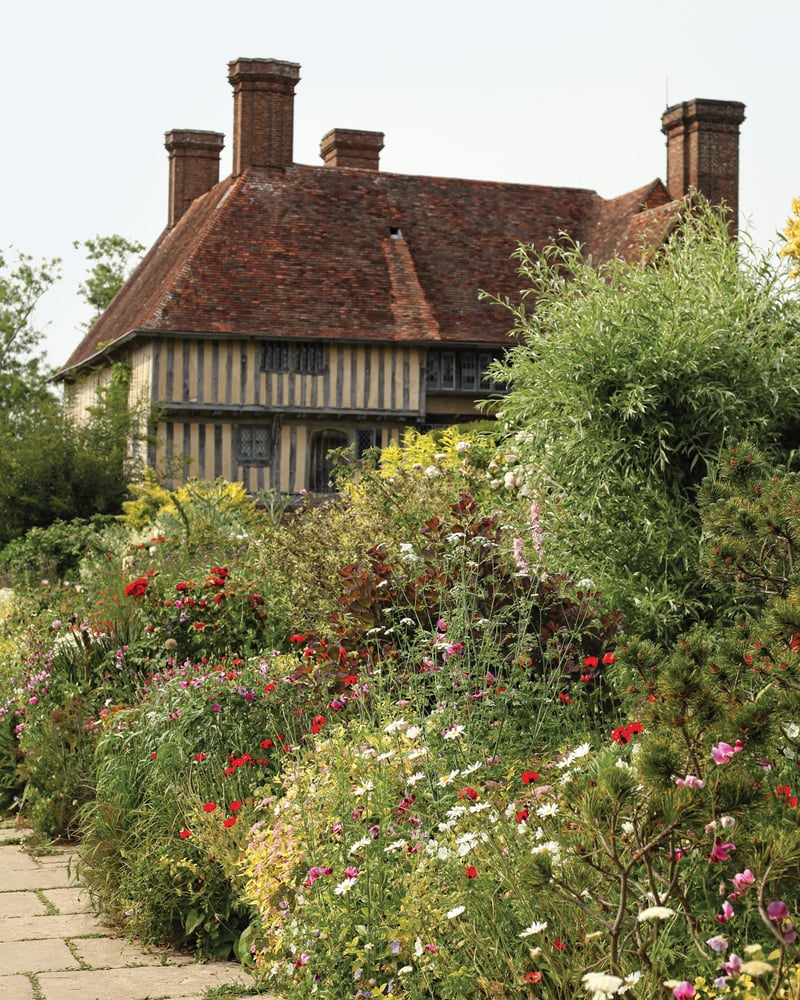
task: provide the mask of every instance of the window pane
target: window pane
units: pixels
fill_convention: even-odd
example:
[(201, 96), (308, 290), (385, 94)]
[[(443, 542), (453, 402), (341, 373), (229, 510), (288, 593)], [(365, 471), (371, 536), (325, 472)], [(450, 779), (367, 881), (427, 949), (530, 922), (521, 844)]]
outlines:
[(446, 352), (441, 355), (441, 388), (446, 389), (455, 389), (455, 355), (451, 352)]
[(470, 351), (462, 354), (459, 359), (460, 365), (460, 388), (464, 390), (475, 390), (477, 383), (477, 373), (476, 358), (474, 353)]

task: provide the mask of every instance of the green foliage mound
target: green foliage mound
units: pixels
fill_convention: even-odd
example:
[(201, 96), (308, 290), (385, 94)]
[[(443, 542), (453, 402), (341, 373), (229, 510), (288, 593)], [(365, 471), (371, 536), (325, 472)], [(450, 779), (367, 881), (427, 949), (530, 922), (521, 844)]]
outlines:
[(746, 253), (730, 240), (724, 215), (700, 203), (685, 217), (659, 253), (631, 264), (617, 259), (596, 269), (575, 246), (560, 244), (539, 252), (524, 248), (517, 253), (520, 273), (527, 283), (521, 305), (509, 305), (520, 341), (493, 374), (508, 383), (509, 395), (497, 404), (532, 475), (532, 483), (547, 515), (555, 557), (591, 579), (624, 614), (630, 627), (668, 638), (707, 612), (708, 597), (696, 572), (699, 535), (696, 489), (727, 447), (746, 438), (762, 449), (772, 461), (787, 462), (797, 444), (800, 410), (800, 302), (788, 291), (785, 277), (762, 256)]

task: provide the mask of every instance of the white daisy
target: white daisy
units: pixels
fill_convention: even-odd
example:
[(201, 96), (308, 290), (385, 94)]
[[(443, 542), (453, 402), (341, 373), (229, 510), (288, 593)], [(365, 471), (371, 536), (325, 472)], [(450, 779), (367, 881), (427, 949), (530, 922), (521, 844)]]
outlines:
[(545, 921), (534, 921), (534, 922), (517, 935), (521, 938), (525, 938), (543, 931), (548, 927), (548, 923)]

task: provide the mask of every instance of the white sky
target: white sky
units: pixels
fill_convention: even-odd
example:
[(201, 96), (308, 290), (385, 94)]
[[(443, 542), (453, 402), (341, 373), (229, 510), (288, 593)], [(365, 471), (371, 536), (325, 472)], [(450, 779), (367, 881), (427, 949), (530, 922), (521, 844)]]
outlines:
[(117, 233), (150, 245), (166, 223), (168, 170), (163, 135), (172, 128), (212, 129), (227, 134), (220, 176), (229, 174), (232, 98), (226, 64), (237, 57), (276, 58), (302, 64), (295, 100), (295, 161), (319, 165), (319, 140), (332, 126), (385, 132), (381, 169), (394, 172), (591, 188), (610, 198), (666, 175), (666, 151), (659, 118), (665, 106), (696, 97), (737, 100), (747, 104), (741, 136), (741, 224), (765, 247), (785, 224), (793, 197), (800, 195), (800, 148), (796, 46), (800, 25), (799, 0), (677, 0), (659, 5), (645, 0), (576, 0), (558, 5), (549, 0), (401, 0), (392, 4), (363, 0), (269, 0), (139, 0), (134, 4), (94, 0), (28, 0), (5, 5), (0, 36), (0, 86), (5, 155), (0, 160), (0, 248), (64, 259), (62, 283), (46, 296), (37, 314), (53, 364), (65, 362), (88, 316), (75, 293), (86, 268), (72, 241)]

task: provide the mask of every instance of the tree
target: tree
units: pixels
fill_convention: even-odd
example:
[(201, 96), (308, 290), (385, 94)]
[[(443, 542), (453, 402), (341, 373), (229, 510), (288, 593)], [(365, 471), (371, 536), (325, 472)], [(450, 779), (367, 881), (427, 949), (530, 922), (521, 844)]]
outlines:
[(93, 238), (72, 243), (75, 249), (84, 249), (88, 260), (94, 264), (85, 281), (79, 288), (79, 293), (94, 310), (93, 316), (87, 325), (91, 326), (107, 307), (145, 250), (143, 245), (135, 241), (130, 241), (117, 234), (109, 236), (98, 235)]
[(128, 372), (124, 365), (115, 366), (111, 384), (100, 393), (87, 423), (76, 424), (67, 419), (60, 405), (41, 412), (40, 418), (3, 453), (3, 473), (0, 477), (0, 549), (9, 542), (23, 535), (32, 527), (46, 527), (58, 520), (68, 521), (98, 514), (119, 514), (128, 495), (128, 484), (132, 477), (130, 439), (137, 420), (128, 407)]
[[(129, 477), (129, 438), (134, 422), (128, 407), (128, 382), (125, 367), (115, 370), (110, 386), (102, 391), (87, 423), (77, 426), (66, 418), (61, 401), (48, 382), (51, 373), (39, 348), (42, 335), (34, 322), (35, 307), (45, 293), (59, 277), (59, 260), (35, 262), (32, 258), (19, 252), (10, 264), (0, 254), (0, 391), (4, 403), (0, 411), (0, 547), (32, 528), (97, 513), (118, 513), (126, 496)], [(86, 281), (96, 307), (101, 307), (103, 288), (109, 295), (114, 274), (120, 282), (127, 259), (139, 246), (115, 236), (86, 241), (96, 265)]]
[(786, 277), (763, 256), (746, 252), (730, 240), (724, 216), (701, 202), (657, 253), (631, 264), (617, 259), (597, 269), (574, 244), (518, 250), (519, 272), (529, 282), (519, 305), (507, 303), (520, 341), (492, 374), (508, 383), (510, 394), (497, 405), (517, 440), (516, 447), (532, 471), (532, 485), (546, 509), (556, 562), (592, 579), (609, 603), (624, 610), (628, 624), (665, 639), (708, 612), (708, 597), (699, 578), (697, 563), (700, 523), (696, 505), (697, 488), (727, 446), (748, 438), (774, 462), (787, 462), (798, 441), (800, 422), (800, 302), (787, 291)]
[(0, 250), (0, 397), (4, 401), (0, 414), (0, 442), (7, 434), (18, 435), (27, 424), (26, 415), (31, 415), (31, 410), (52, 403), (52, 393), (48, 390), (46, 381), (48, 373), (43, 356), (39, 349), (43, 333), (34, 324), (34, 311), (42, 296), (60, 277), (60, 259), (36, 261), (30, 256), (17, 252), (10, 262)]

